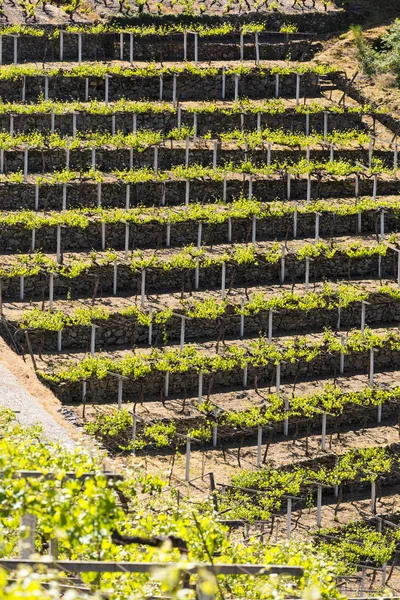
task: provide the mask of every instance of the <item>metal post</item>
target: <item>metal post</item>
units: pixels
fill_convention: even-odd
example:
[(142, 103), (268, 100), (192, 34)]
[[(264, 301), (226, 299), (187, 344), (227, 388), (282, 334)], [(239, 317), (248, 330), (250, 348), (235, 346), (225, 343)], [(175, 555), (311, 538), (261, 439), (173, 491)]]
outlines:
[(94, 357), (95, 353), (95, 349), (96, 331), (96, 325), (92, 324), (91, 327), (91, 356)]
[(310, 262), (310, 257), (306, 256), (305, 260), (306, 264), (305, 269), (305, 290), (307, 294), (309, 291), (309, 280)]
[[(217, 422), (217, 420), (216, 422), (213, 426), (212, 431), (212, 441), (213, 447), (216, 447), (217, 445), (218, 424)], [(213, 413), (216, 420), (218, 418), (218, 408), (214, 408), (214, 409)]]
[(134, 34), (130, 33), (130, 55), (129, 62), (130, 60), (130, 65), (133, 66), (133, 35)]
[(56, 249), (57, 263), (60, 264), (61, 262), (61, 227), (62, 226), (58, 225), (57, 226), (56, 232), (57, 231), (56, 235), (57, 241), (56, 245)]
[(190, 438), (186, 438), (186, 461), (185, 478), (186, 482), (190, 482), (190, 460), (191, 446), (191, 442)]
[(374, 480), (372, 481), (371, 482), (371, 504), (370, 502), (371, 508), (371, 510), (374, 514), (376, 511), (376, 481)]
[(54, 291), (54, 273), (50, 273), (49, 280), (49, 306), (51, 313), (53, 309)]
[(58, 330), (57, 333), (57, 351), (60, 352), (62, 351), (62, 330)]
[(317, 489), (317, 527), (321, 529), (322, 517), (321, 513), (322, 505), (322, 486), (318, 484)]
[(322, 415), (322, 432), (321, 445), (321, 449), (322, 451), (326, 451), (326, 430), (327, 420), (327, 416), (326, 412), (323, 412)]
[(29, 512), (21, 517), (20, 529), (19, 544), (19, 558), (24, 559), (29, 559), (35, 552), (36, 524), (36, 517)]
[(164, 394), (166, 398), (169, 396), (169, 380), (170, 372), (168, 371), (165, 372), (164, 383)]
[(125, 251), (125, 258), (129, 257), (128, 256), (129, 250), (130, 229), (130, 225), (127, 221), (127, 223), (125, 223), (125, 248), (124, 253)]
[(18, 36), (14, 36), (14, 46), (13, 59), (13, 63), (15, 66), (18, 62)]
[(123, 381), (122, 376), (119, 376), (118, 379), (118, 410), (121, 410), (122, 406), (122, 401), (123, 385)]
[(115, 259), (113, 266), (113, 295), (116, 296), (117, 294), (117, 262)]
[(104, 251), (106, 247), (106, 240), (105, 229), (106, 225), (105, 222), (102, 222), (101, 225), (101, 247), (102, 251)]
[(23, 174), (24, 182), (28, 181), (27, 180), (28, 174), (28, 148), (25, 148), (24, 151), (24, 167)]
[(253, 216), (252, 221), (252, 243), (255, 244), (256, 242), (256, 233), (257, 221), (255, 216)]
[(261, 462), (262, 444), (262, 435), (263, 431), (261, 426), (259, 425), (258, 424), (258, 429), (257, 448), (257, 467), (261, 467)]
[(362, 228), (362, 212), (359, 210), (357, 214), (357, 233), (360, 234), (361, 234)]
[(198, 403), (201, 404), (203, 400), (203, 371), (201, 370), (199, 371), (198, 384)]
[(218, 143), (219, 142), (215, 141), (213, 143), (213, 170), (216, 171), (217, 169), (217, 157), (218, 147)]
[(370, 387), (373, 387), (374, 383), (374, 354), (375, 352), (373, 348), (370, 349), (369, 372), (369, 383)]
[(199, 286), (199, 265), (200, 257), (196, 257), (195, 276), (195, 290), (198, 290)]
[(78, 33), (78, 64), (80, 65), (82, 62), (82, 34), (80, 33)]
[(185, 150), (185, 166), (187, 167), (189, 164), (189, 138), (187, 135), (186, 139)]
[(174, 108), (176, 106), (177, 96), (177, 76), (175, 73), (173, 76), (173, 104)]
[(185, 337), (185, 316), (182, 315), (181, 318), (181, 324), (180, 343), (180, 350), (182, 351), (184, 347)]
[(202, 237), (202, 224), (201, 220), (198, 224), (197, 241), (197, 250), (199, 250), (201, 249)]
[[(288, 436), (289, 428), (288, 430), (289, 424), (288, 417), (285, 417), (284, 420), (284, 436)], [(284, 408), (286, 414), (289, 410), (289, 402), (286, 398), (284, 402)]]
[(122, 32), (120, 32), (120, 60), (123, 61), (124, 57), (124, 33)]
[(134, 456), (136, 452), (135, 444), (136, 445), (137, 425), (137, 417), (135, 413), (133, 413), (132, 416), (132, 452)]
[(315, 241), (318, 242), (319, 238), (319, 225), (321, 213), (317, 212), (315, 214)]
[(281, 246), (281, 267), (280, 278), (281, 284), (283, 284), (285, 279), (285, 247), (283, 243)]
[(288, 498), (287, 501), (287, 509), (286, 528), (286, 536), (288, 540), (290, 540), (291, 534), (291, 523), (292, 503), (292, 498)]
[(109, 77), (110, 77), (107, 73), (105, 76), (105, 103), (107, 107), (109, 103)]
[(190, 201), (190, 181), (191, 180), (187, 179), (185, 185), (185, 205), (188, 206)]
[[(340, 355), (340, 374), (343, 375), (344, 371), (344, 354), (341, 350)], [(344, 336), (340, 336), (340, 343), (342, 347), (344, 344)]]
[(366, 303), (365, 301), (361, 301), (361, 334), (364, 335), (365, 326), (366, 312)]
[(225, 295), (226, 273), (226, 263), (224, 262), (222, 263), (221, 282), (221, 295), (223, 301), (225, 299)]
[(272, 340), (273, 322), (273, 309), (269, 309), (268, 316), (268, 341), (271, 342)]
[(300, 99), (300, 75), (298, 74), (296, 74), (296, 103), (298, 106)]
[(243, 387), (246, 387), (248, 382), (248, 363), (246, 362), (244, 366), (243, 373)]
[(296, 206), (293, 213), (293, 238), (296, 238), (297, 236), (297, 230), (298, 214), (298, 210), (297, 206)]
[(243, 338), (244, 336), (244, 313), (243, 315), (244, 303), (245, 301), (243, 297), (241, 299), (241, 305), (240, 324), (240, 337)]
[(143, 269), (141, 275), (141, 307), (144, 308), (145, 300), (145, 285), (146, 275), (146, 271), (147, 270)]
[(281, 364), (279, 361), (276, 365), (276, 392), (279, 396), (280, 393), (281, 377)]
[(259, 44), (259, 33), (257, 32), (255, 32), (255, 48), (256, 62), (256, 66), (259, 66), (260, 59)]

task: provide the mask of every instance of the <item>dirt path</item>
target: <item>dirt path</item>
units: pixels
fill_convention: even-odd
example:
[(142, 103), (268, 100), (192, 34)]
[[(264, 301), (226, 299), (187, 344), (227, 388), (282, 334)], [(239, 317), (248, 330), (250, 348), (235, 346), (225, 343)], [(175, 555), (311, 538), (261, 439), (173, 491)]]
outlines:
[(45, 435), (49, 440), (62, 443), (71, 448), (75, 446), (75, 441), (79, 436), (78, 431), (59, 414), (57, 410), (60, 404), (53, 394), (38, 381), (30, 364), (14, 354), (2, 339), (0, 340), (0, 406), (16, 411), (18, 420), (22, 425), (27, 426), (39, 423), (43, 426)]

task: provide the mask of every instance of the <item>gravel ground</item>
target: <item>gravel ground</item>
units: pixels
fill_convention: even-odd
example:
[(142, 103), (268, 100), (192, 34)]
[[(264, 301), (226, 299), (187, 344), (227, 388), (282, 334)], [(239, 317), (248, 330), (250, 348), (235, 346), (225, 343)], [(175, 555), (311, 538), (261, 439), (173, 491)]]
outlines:
[(0, 364), (0, 405), (17, 412), (17, 417), (20, 423), (25, 426), (29, 426), (38, 423), (42, 424), (45, 436), (51, 441), (60, 442), (72, 448), (75, 444), (65, 429), (59, 424), (55, 420), (44, 408), (39, 401), (21, 386), (17, 379), (4, 365)]

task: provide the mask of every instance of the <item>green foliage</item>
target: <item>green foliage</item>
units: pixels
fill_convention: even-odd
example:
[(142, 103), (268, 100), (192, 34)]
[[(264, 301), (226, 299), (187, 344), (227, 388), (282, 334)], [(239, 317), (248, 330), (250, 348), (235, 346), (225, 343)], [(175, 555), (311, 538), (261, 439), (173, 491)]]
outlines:
[(378, 73), (390, 73), (394, 75), (399, 85), (400, 83), (400, 19), (396, 18), (381, 39), (381, 49), (377, 50), (364, 37), (361, 26), (353, 26), (352, 29), (354, 43), (357, 50), (357, 56), (364, 73), (370, 77)]

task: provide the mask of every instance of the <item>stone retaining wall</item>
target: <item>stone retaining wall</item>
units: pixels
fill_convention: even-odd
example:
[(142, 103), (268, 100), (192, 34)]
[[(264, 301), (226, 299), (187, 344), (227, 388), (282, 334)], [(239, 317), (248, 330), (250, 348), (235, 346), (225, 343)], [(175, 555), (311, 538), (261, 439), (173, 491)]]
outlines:
[[(378, 277), (379, 256), (375, 256), (356, 259), (344, 259), (342, 255), (337, 255), (329, 260), (322, 258), (316, 259), (310, 265), (310, 282), (322, 280), (353, 280)], [(98, 297), (113, 294), (113, 265), (99, 266), (72, 279), (62, 276), (54, 277), (54, 297), (86, 297), (94, 294)], [(226, 290), (234, 285), (243, 287), (271, 283), (279, 283), (280, 273), (280, 262), (275, 264), (267, 263), (260, 257), (257, 264), (226, 265)], [(153, 295), (171, 291), (188, 292), (194, 289), (195, 269), (182, 269), (174, 268), (167, 271), (156, 268), (147, 268), (146, 273), (146, 294)], [(133, 273), (129, 265), (118, 265), (117, 292), (140, 296), (141, 284), (141, 272)], [(36, 299), (48, 299), (49, 279), (46, 274), (40, 272), (37, 276), (24, 277), (25, 301)], [(199, 289), (217, 290), (221, 289), (221, 266), (213, 265), (199, 270)], [(285, 266), (285, 281), (293, 283), (304, 281), (305, 275), (305, 262), (288, 257)], [(386, 256), (381, 259), (381, 273), (383, 279), (397, 279), (397, 253), (389, 250)], [(20, 297), (20, 276), (2, 279), (4, 301)]]
[[(109, 80), (109, 101), (116, 101), (122, 97), (133, 100), (160, 100), (160, 80), (159, 76), (149, 77), (130, 77), (114, 75)], [(221, 99), (222, 87), (222, 75), (201, 77), (184, 71), (177, 78), (177, 99), (182, 101), (187, 100), (216, 100)], [(85, 100), (85, 77), (70, 77), (58, 75), (49, 78), (49, 87), (48, 91), (49, 99), (68, 100)], [(275, 75), (260, 75), (256, 70), (239, 78), (239, 96), (245, 96), (253, 99), (274, 97), (275, 89)], [(21, 101), (24, 82), (20, 79), (0, 79), (0, 97), (11, 102)], [(37, 102), (44, 94), (45, 78), (41, 76), (27, 76), (25, 80), (25, 101), (30, 102)], [(318, 76), (313, 73), (308, 73), (301, 76), (300, 96), (314, 97), (318, 95)], [(296, 91), (296, 74), (280, 75), (280, 97), (295, 97)], [(91, 76), (89, 80), (89, 99), (97, 99), (104, 102), (105, 92), (105, 80)], [(163, 99), (172, 101), (173, 81), (173, 75), (163, 75)], [(226, 77), (226, 100), (234, 99), (234, 76), (230, 75)]]
[[(64, 252), (111, 248), (118, 251), (124, 251), (126, 242), (126, 227), (124, 222), (105, 223), (104, 248), (102, 237), (102, 225), (97, 221), (90, 221), (87, 228), (67, 227), (63, 228), (61, 234), (61, 250)], [(0, 225), (0, 251), (29, 253), (33, 249), (51, 253), (56, 251), (57, 243), (57, 227), (42, 227), (35, 231), (35, 243), (32, 247), (32, 232), (21, 226)], [(209, 246), (226, 243), (252, 243), (253, 219), (231, 219), (232, 239), (228, 240), (228, 223), (203, 223), (201, 237), (202, 244)], [(158, 222), (143, 224), (130, 224), (128, 243), (129, 250), (153, 248), (157, 249), (166, 248), (167, 225)], [(256, 219), (256, 241), (293, 239), (293, 216)], [(319, 235), (324, 238), (357, 234), (357, 215), (343, 216), (327, 213), (319, 217)], [(199, 226), (198, 222), (190, 221), (170, 224), (170, 242), (169, 247), (174, 248), (197, 244)], [(304, 214), (297, 217), (297, 238), (315, 238), (316, 218), (314, 214)], [(380, 213), (376, 211), (367, 211), (362, 214), (362, 234), (373, 233), (380, 236)], [(400, 215), (387, 208), (385, 215), (385, 231), (399, 232)]]
[[(96, 150), (96, 168), (104, 172), (109, 172), (120, 169), (153, 167), (155, 158), (154, 147), (148, 147), (142, 151), (138, 151), (121, 148), (113, 149), (103, 147)], [(66, 169), (66, 149), (37, 150), (33, 149), (28, 152), (28, 169), (31, 174), (45, 173)], [(217, 165), (223, 166), (232, 162), (238, 165), (247, 160), (258, 166), (264, 166), (267, 162), (267, 149), (262, 150), (256, 149), (245, 153), (243, 144), (233, 149), (220, 148), (217, 152)], [(174, 147), (162, 146), (158, 148), (158, 169), (163, 170), (169, 170), (176, 165), (185, 165), (186, 157), (186, 150), (183, 143), (180, 147)], [(92, 149), (74, 149), (69, 152), (69, 169), (79, 171), (89, 171), (92, 167)], [(213, 147), (199, 147), (189, 148), (189, 165), (199, 164), (205, 167), (213, 164)], [(271, 160), (281, 164), (286, 161), (295, 163), (305, 158), (305, 150), (299, 150), (286, 148), (274, 149), (271, 154)], [(5, 152), (4, 173), (8, 173), (22, 171), (24, 167), (24, 150), (10, 150)], [(368, 160), (368, 150), (355, 149), (335, 149), (335, 159), (366, 164)], [(393, 152), (376, 150), (374, 154), (374, 158), (382, 160), (385, 167), (389, 168), (393, 167)], [(329, 161), (329, 149), (310, 150), (310, 160), (320, 162)]]
[[(95, 321), (98, 326), (96, 332), (96, 349), (106, 351), (117, 346), (127, 348), (148, 344), (148, 326), (140, 325), (134, 317), (126, 317), (116, 314), (108, 319)], [(325, 327), (335, 330), (338, 323), (338, 311), (326, 309), (298, 310), (280, 309), (273, 319), (273, 337), (284, 334), (297, 335), (312, 331), (320, 331)], [(216, 320), (208, 319), (186, 319), (185, 328), (185, 339), (187, 343), (202, 339), (216, 339), (221, 335), (228, 340), (240, 337), (240, 316), (230, 308), (229, 312)], [(400, 301), (388, 298), (386, 301), (377, 301), (366, 307), (366, 321), (369, 326), (383, 326), (389, 324), (398, 324), (400, 320)], [(62, 351), (90, 351), (91, 327), (75, 326), (64, 328), (62, 332)], [(165, 327), (153, 322), (152, 331), (152, 343), (156, 346), (164, 346), (164, 332), (169, 344), (180, 341), (181, 318), (173, 315), (167, 322)], [(34, 353), (57, 351), (58, 332), (52, 331), (30, 330), (29, 335)], [(258, 314), (245, 317), (244, 326), (245, 336), (254, 337), (268, 334), (268, 312), (262, 311)], [(361, 323), (361, 303), (357, 303), (341, 310), (340, 321), (341, 331), (346, 331)], [(14, 339), (26, 354), (27, 350), (23, 330), (19, 330), (18, 322), (7, 321), (12, 330), (18, 330)]]
[[(146, 182), (130, 185), (130, 207), (141, 205), (148, 206), (161, 205), (164, 185), (165, 189), (165, 205), (182, 205), (185, 199), (186, 183), (182, 181), (169, 181), (164, 184), (155, 182)], [(0, 210), (15, 210), (21, 208), (33, 210), (35, 205), (35, 186), (31, 184), (20, 184), (6, 183), (0, 185)], [(353, 177), (329, 179), (319, 181), (312, 177), (311, 184), (311, 199), (326, 198), (354, 198), (355, 190), (355, 178)], [(253, 179), (253, 196), (261, 201), (285, 200), (287, 196), (287, 186), (286, 177), (271, 177), (267, 179)], [(75, 208), (93, 206), (97, 206), (98, 188), (96, 183), (83, 182), (67, 184), (67, 208)], [(190, 203), (216, 200), (223, 200), (223, 181), (203, 180), (199, 179), (190, 181)], [(114, 182), (101, 184), (101, 203), (104, 208), (113, 207), (126, 208), (126, 184)], [(53, 186), (43, 185), (39, 187), (38, 206), (39, 210), (61, 210), (63, 194), (62, 183)], [(241, 179), (227, 179), (226, 194), (227, 202), (239, 197), (241, 193), (248, 196), (248, 176)], [(400, 194), (400, 180), (378, 180), (377, 190), (378, 196), (395, 195)], [(307, 180), (297, 177), (291, 180), (291, 200), (306, 200)], [(372, 197), (373, 189), (373, 180), (360, 178), (359, 195)]]
[[(339, 372), (339, 353), (322, 353), (309, 362), (301, 358), (294, 363), (287, 362), (281, 366), (281, 377), (283, 382), (297, 381), (309, 377), (315, 379), (326, 377), (332, 377)], [(164, 398), (164, 372), (155, 371), (138, 380), (124, 380), (123, 391), (123, 402), (142, 402)], [(203, 375), (203, 390), (204, 396), (212, 392), (243, 388), (243, 369), (236, 367), (229, 372), (224, 371)], [(87, 402), (105, 402), (110, 403), (117, 400), (118, 383), (115, 377), (107, 376), (102, 379), (89, 380), (87, 388)], [(169, 380), (169, 397), (196, 395), (198, 388), (198, 377), (194, 369), (184, 373), (170, 373)], [(265, 387), (273, 384), (276, 368), (272, 363), (262, 367), (248, 366), (248, 378), (249, 386), (253, 386), (255, 376), (259, 387)], [(388, 345), (375, 352), (375, 371), (400, 368), (400, 353), (394, 353)], [(345, 373), (368, 373), (369, 365), (369, 351), (364, 352), (351, 352), (345, 356)], [(55, 393), (66, 403), (82, 401), (82, 387), (81, 382), (63, 384), (55, 388)]]
[[(197, 113), (197, 136), (203, 136), (211, 131), (213, 135), (233, 129), (241, 129), (256, 130), (257, 126), (257, 115), (253, 113), (245, 114), (242, 120), (240, 112), (229, 115), (217, 110), (213, 113)], [(145, 112), (136, 114), (136, 123), (137, 129), (152, 129), (160, 131), (165, 134), (178, 127), (177, 112), (168, 112)], [(297, 114), (287, 112), (280, 114), (261, 114), (261, 128), (281, 128), (286, 130), (306, 132), (306, 114)], [(14, 133), (30, 133), (35, 129), (47, 134), (51, 129), (51, 114), (15, 114), (14, 119)], [(112, 115), (92, 114), (81, 111), (76, 114), (76, 128), (81, 134), (95, 130), (112, 134)], [(328, 119), (328, 132), (340, 129), (365, 129), (360, 114), (350, 113), (338, 114), (329, 112)], [(55, 130), (62, 135), (73, 135), (73, 117), (71, 113), (55, 115)], [(133, 112), (120, 112), (115, 114), (115, 131), (121, 131), (125, 134), (131, 133), (133, 129)], [(309, 120), (310, 132), (314, 130), (321, 133), (324, 129), (324, 116), (323, 111), (310, 115)], [(181, 114), (181, 127), (194, 127), (194, 115), (182, 107)], [(0, 118), (0, 129), (6, 132), (10, 132), (10, 116), (4, 113)]]

